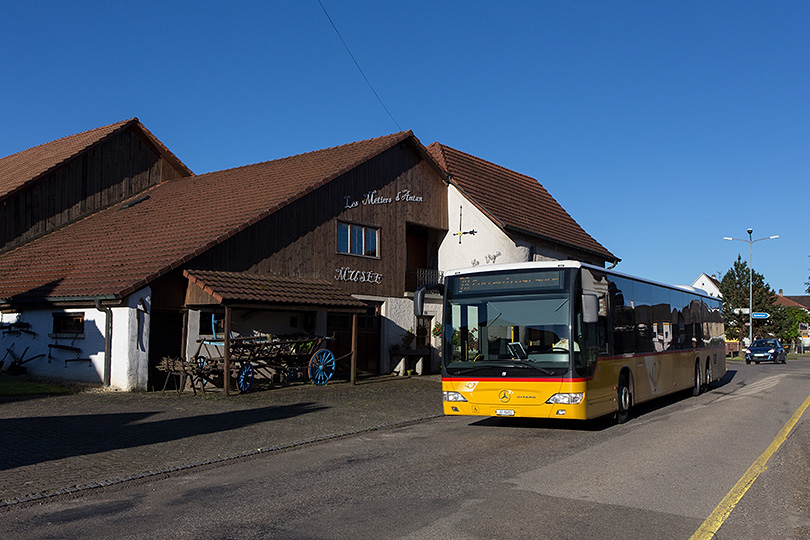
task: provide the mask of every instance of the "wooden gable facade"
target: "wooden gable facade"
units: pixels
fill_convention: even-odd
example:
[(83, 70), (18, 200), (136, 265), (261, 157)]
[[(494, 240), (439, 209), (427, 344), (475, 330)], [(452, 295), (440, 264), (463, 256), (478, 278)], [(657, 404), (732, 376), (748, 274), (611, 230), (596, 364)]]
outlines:
[[(111, 127), (95, 140), (91, 139), (86, 147), (75, 149), (77, 141), (83, 141), (82, 134), (55, 141), (0, 160), (0, 167), (9, 161), (21, 161), (26, 159), (26, 153), (32, 154), (32, 161), (43, 160), (46, 171), (40, 172), (33, 168), (26, 171), (24, 166), (16, 188), (0, 195), (0, 252), (10, 249), (139, 193), (163, 181), (192, 175), (191, 171), (147, 131), (135, 118)], [(52, 165), (46, 162), (52, 158)]]
[[(408, 139), (348, 171), (194, 259), (184, 266), (191, 269), (243, 271), (265, 274), (330, 280), (350, 294), (402, 298), (408, 289), (407, 275), (415, 268), (438, 273), (438, 245), (447, 230), (447, 190), (442, 175), (414, 139)], [(376, 235), (376, 253), (352, 254), (339, 238), (347, 229)], [(413, 241), (414, 236), (420, 238), (422, 242)]]

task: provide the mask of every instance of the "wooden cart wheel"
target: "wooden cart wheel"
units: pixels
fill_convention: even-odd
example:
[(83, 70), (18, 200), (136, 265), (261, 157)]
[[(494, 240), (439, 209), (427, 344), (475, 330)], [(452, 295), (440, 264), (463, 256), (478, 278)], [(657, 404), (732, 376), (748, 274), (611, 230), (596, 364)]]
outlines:
[(313, 354), (309, 363), (309, 376), (311, 381), (316, 385), (324, 385), (333, 377), (335, 370), (335, 357), (333, 353), (326, 349), (321, 349)]
[(202, 389), (207, 383), (206, 374), (208, 370), (208, 359), (204, 356), (198, 356), (196, 360), (196, 366), (197, 370), (193, 380), (192, 384), (199, 385)]
[(253, 381), (254, 377), (254, 370), (253, 366), (249, 363), (244, 363), (239, 370), (237, 375), (236, 382), (238, 388), (241, 393), (246, 393), (249, 389)]

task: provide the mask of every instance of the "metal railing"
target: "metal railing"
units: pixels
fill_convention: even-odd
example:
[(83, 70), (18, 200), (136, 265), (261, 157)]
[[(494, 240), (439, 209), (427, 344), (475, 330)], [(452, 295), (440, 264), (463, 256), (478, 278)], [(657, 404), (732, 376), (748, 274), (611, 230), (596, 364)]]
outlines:
[(407, 268), (405, 275), (405, 290), (410, 292), (414, 291), (419, 287), (423, 285), (438, 283), (443, 283), (443, 272), (438, 270), (415, 268)]

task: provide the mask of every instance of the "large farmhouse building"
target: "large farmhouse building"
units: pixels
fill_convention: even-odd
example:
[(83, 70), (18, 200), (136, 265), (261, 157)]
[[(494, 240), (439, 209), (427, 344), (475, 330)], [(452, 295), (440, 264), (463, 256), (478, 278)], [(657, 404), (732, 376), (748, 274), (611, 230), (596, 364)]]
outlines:
[(418, 325), (430, 327), (442, 315), (435, 299), (426, 318), (414, 320), (411, 295), (419, 285), (439, 281), (445, 269), (479, 264), (571, 258), (601, 265), (619, 260), (581, 228), (536, 180), (436, 143), (427, 148), (409, 131), (223, 171), (195, 175), (135, 119), (67, 137), (0, 159), (0, 356), (34, 358), (24, 366), (33, 374), (96, 382), (126, 390), (160, 388), (162, 375), (155, 369), (163, 357), (189, 357), (200, 340), (223, 330), (222, 320), (233, 335), (306, 333), (334, 336), (330, 347), (340, 359), (348, 356), (355, 342), (357, 369), (371, 373), (391, 373), (402, 361), (395, 350)]

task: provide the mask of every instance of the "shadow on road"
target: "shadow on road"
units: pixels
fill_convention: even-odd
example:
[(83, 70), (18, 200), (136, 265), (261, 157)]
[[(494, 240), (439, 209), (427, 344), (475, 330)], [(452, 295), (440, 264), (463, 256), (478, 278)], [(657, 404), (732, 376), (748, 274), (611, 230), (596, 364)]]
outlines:
[[(601, 431), (616, 424), (612, 414), (586, 421), (537, 418), (513, 418), (491, 417), (473, 422), (469, 425), (484, 427), (503, 427), (584, 431)], [(693, 397), (691, 389), (663, 396), (635, 406), (631, 410), (631, 419), (643, 416), (681, 401), (687, 400)], [(709, 392), (719, 389), (731, 383), (737, 373), (737, 370), (727, 370), (723, 377), (710, 385)]]
[(116, 413), (0, 419), (0, 471), (75, 456), (99, 453), (117, 449), (137, 447), (181, 439), (188, 437), (238, 429), (251, 425), (304, 415), (328, 408), (314, 403), (300, 403), (295, 405), (277, 406), (152, 421), (143, 421), (159, 412)]

